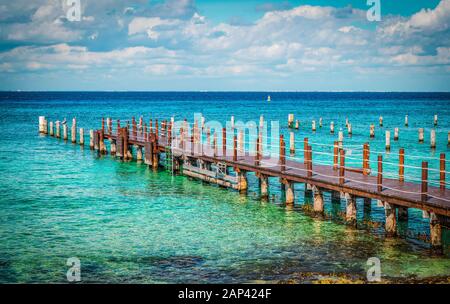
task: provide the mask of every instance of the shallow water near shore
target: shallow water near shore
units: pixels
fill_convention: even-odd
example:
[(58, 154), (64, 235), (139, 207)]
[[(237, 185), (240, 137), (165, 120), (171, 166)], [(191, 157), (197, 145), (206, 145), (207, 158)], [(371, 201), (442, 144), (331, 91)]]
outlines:
[[(2, 189), (0, 216), (0, 282), (66, 282), (67, 258), (76, 257), (81, 260), (81, 280), (86, 283), (233, 283), (256, 282), (311, 282), (322, 276), (341, 276), (357, 281), (365, 278), (368, 257), (380, 258), (383, 279), (407, 280), (412, 277), (425, 280), (434, 277), (448, 278), (450, 274), (448, 231), (444, 233), (445, 255), (437, 256), (430, 253), (429, 244), (421, 239), (418, 234), (428, 234), (428, 219), (423, 219), (421, 210), (410, 210), (409, 222), (400, 227), (402, 236), (398, 238), (386, 238), (383, 231), (384, 211), (373, 200), (370, 215), (364, 213), (363, 202), (358, 199), (358, 229), (343, 225), (339, 217), (345, 205), (332, 203), (329, 194), (325, 195), (326, 220), (315, 218), (306, 212), (312, 200), (301, 184), (295, 186), (296, 206), (292, 209), (282, 205), (278, 179), (270, 179), (270, 193), (274, 195), (268, 202), (259, 200), (257, 178), (249, 174), (249, 192), (245, 195), (164, 171), (155, 172), (142, 163), (121, 162), (108, 155), (100, 157), (87, 148), (38, 134), (38, 117), (42, 115), (53, 121), (77, 117), (78, 125), (86, 129), (100, 128), (102, 116), (125, 120), (143, 115), (147, 122), (150, 118), (167, 119), (174, 114), (177, 119), (193, 120), (193, 113), (202, 113), (207, 119), (224, 122), (234, 115), (237, 120), (257, 122), (261, 114), (269, 121), (280, 120), (281, 131), (288, 137), (287, 116), (292, 112), (301, 122), (300, 130), (295, 131), (297, 141), (309, 136), (315, 151), (330, 152), (330, 147), (313, 144), (332, 144), (348, 116), (353, 126), (353, 136), (344, 138), (344, 144), (359, 145), (369, 141), (369, 124), (377, 125), (376, 137), (370, 143), (372, 151), (384, 151), (384, 130), (400, 127), (400, 140), (392, 142), (391, 152), (383, 157), (397, 164), (399, 147), (405, 148), (407, 165), (420, 165), (422, 159), (409, 156), (429, 158), (429, 168), (439, 169), (439, 162), (433, 159), (443, 152), (450, 158), (450, 149), (447, 145), (447, 133), (450, 129), (450, 94), (358, 93), (81, 93), (60, 92), (56, 93), (0, 93), (0, 182)], [(431, 128), (436, 128), (437, 148), (434, 152), (429, 147), (429, 136)], [(323, 118), (323, 127), (312, 133), (310, 120)], [(418, 127), (425, 127), (425, 144), (419, 144), (417, 140)], [(420, 179), (420, 171), (407, 168), (405, 175)], [(337, 134), (329, 135), (329, 122), (334, 121)], [(433, 126), (433, 114), (439, 115), (438, 127)], [(380, 114), (384, 119), (383, 129), (377, 126)], [(409, 128), (403, 124), (405, 114), (409, 114)], [(430, 179), (437, 180), (438, 173), (430, 171)], [(325, 161), (328, 156), (318, 154), (317, 159)], [(366, 222), (381, 223), (366, 228)], [(386, 168), (387, 172), (396, 173), (395, 168)], [(313, 273), (312, 277), (302, 278), (305, 273)], [(266, 100), (268, 94), (273, 98), (269, 104)], [(372, 153), (371, 161), (375, 161), (376, 153)]]

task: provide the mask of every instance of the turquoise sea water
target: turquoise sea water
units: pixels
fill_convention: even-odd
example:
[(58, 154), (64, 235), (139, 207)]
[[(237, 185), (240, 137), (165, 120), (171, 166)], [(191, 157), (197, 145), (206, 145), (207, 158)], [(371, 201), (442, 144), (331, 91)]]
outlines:
[[(66, 282), (67, 258), (74, 257), (80, 258), (82, 282), (195, 283), (222, 283), (289, 280), (300, 273), (331, 274), (346, 274), (357, 277), (365, 277), (367, 258), (377, 257), (381, 260), (382, 276), (388, 278), (450, 276), (450, 262), (447, 251), (445, 256), (430, 255), (429, 244), (413, 236), (419, 233), (428, 233), (428, 221), (419, 210), (411, 210), (409, 222), (399, 226), (402, 238), (385, 238), (383, 231), (384, 211), (373, 202), (370, 220), (381, 223), (379, 228), (364, 229), (363, 203), (358, 200), (358, 218), (361, 229), (348, 228), (339, 221), (339, 212), (345, 209), (343, 204), (332, 204), (329, 195), (325, 196), (326, 210), (332, 219), (322, 220), (306, 214), (301, 207), (312, 202), (301, 184), (296, 186), (296, 206), (292, 211), (281, 203), (279, 181), (270, 179), (270, 191), (274, 196), (267, 202), (258, 200), (258, 183), (254, 175), (249, 176), (250, 189), (247, 196), (163, 171), (155, 172), (136, 162), (123, 163), (108, 156), (99, 157), (87, 148), (38, 134), (38, 116), (43, 115), (53, 121), (77, 117), (79, 128), (100, 128), (101, 116), (124, 120), (143, 115), (145, 119), (193, 118), (193, 113), (202, 113), (207, 119), (224, 122), (234, 115), (237, 120), (258, 122), (260, 113), (269, 121), (279, 120), (284, 134), (288, 136), (286, 125), (288, 113), (293, 113), (301, 122), (300, 130), (295, 131), (297, 141), (307, 136), (312, 143), (313, 151), (330, 152), (331, 148), (322, 144), (332, 144), (348, 116), (353, 128), (353, 137), (345, 136), (344, 145), (355, 145), (354, 157), (360, 157), (357, 146), (370, 141), (371, 150), (384, 152), (384, 129), (392, 130), (392, 153), (382, 155), (386, 161), (397, 163), (397, 150), (405, 147), (407, 164), (419, 166), (422, 159), (429, 161), (429, 167), (437, 170), (439, 153), (444, 152), (449, 160), (450, 149), (447, 145), (447, 133), (450, 129), (450, 94), (295, 93), (62, 93), (0, 93), (0, 184), (2, 188), (0, 215), (0, 282)], [(429, 137), (434, 114), (438, 114), (437, 149), (433, 152), (429, 147)], [(315, 133), (311, 133), (311, 120), (322, 117), (324, 126)], [(425, 144), (418, 144), (418, 127), (425, 127)], [(412, 179), (420, 178), (419, 170), (406, 168), (406, 175)], [(376, 138), (369, 141), (369, 126), (373, 122), (376, 126)], [(400, 127), (400, 141), (393, 141), (393, 127)], [(329, 123), (332, 119), (335, 123), (335, 135), (329, 135)], [(326, 162), (332, 161), (328, 155), (318, 155), (314, 158)], [(383, 128), (377, 127), (380, 114), (385, 119)], [(436, 182), (439, 173), (432, 171), (429, 177)], [(404, 117), (409, 114), (409, 128), (404, 127)], [(384, 170), (393, 174), (398, 170), (393, 166)], [(268, 94), (273, 98), (269, 104), (266, 100)], [(377, 153), (372, 153), (371, 160), (375, 161)], [(447, 232), (444, 239), (448, 246)]]

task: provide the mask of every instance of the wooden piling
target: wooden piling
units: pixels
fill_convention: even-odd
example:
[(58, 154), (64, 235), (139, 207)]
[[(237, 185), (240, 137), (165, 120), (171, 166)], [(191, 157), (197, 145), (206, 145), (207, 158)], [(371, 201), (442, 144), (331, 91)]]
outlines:
[(450, 130), (448, 133), (448, 142), (447, 146), (450, 146)]
[(312, 131), (315, 132), (316, 130), (316, 122), (314, 119), (312, 122)]
[(93, 150), (94, 148), (94, 130), (91, 129), (89, 133), (90, 137), (90, 149)]
[(352, 135), (352, 125), (350, 122), (347, 127), (348, 133), (348, 135)]
[(293, 127), (294, 118), (294, 114), (289, 114), (288, 117), (288, 127), (291, 128)]
[(399, 174), (399, 180), (400, 182), (404, 182), (404, 150), (402, 147), (399, 151), (399, 171), (398, 176)]
[(445, 157), (445, 153), (441, 153), (440, 156), (440, 190), (443, 191), (445, 190), (445, 172), (446, 166)]
[(294, 132), (290, 132), (290, 152), (291, 156), (295, 155), (295, 136)]
[(394, 141), (398, 141), (399, 137), (399, 128), (395, 128), (394, 131)]
[(106, 146), (104, 140), (104, 129), (101, 129), (99, 132), (99, 150), (101, 154), (107, 154), (107, 151)]
[(423, 161), (422, 164), (422, 180), (421, 187), (422, 197), (422, 201), (427, 201), (428, 183), (428, 162)]
[(237, 137), (238, 136), (234, 135), (233, 140), (233, 161), (237, 161)]
[(52, 120), (49, 125), (50, 131), (49, 130), (49, 134), (52, 138), (54, 135), (54, 128)]
[(355, 226), (356, 226), (356, 219), (357, 214), (356, 203), (356, 196), (352, 195), (348, 193), (345, 193), (346, 207), (346, 217), (345, 219), (348, 225), (349, 224)]
[(84, 146), (84, 130), (85, 129), (81, 128), (79, 130), (79, 144), (82, 146)]
[(213, 154), (215, 158), (218, 154), (217, 138), (217, 133), (215, 130), (213, 137)]
[(430, 214), (430, 234), (431, 246), (432, 250), (439, 252), (437, 253), (442, 253), (443, 248), (442, 237), (442, 220), (440, 215), (436, 214), (432, 211)]
[(309, 144), (307, 150), (307, 156), (308, 160), (307, 165), (307, 173), (308, 177), (312, 177), (312, 170), (313, 172), (312, 163), (313, 163), (312, 158), (312, 148)]
[(405, 115), (405, 122), (404, 123), (407, 128), (409, 124), (408, 121), (408, 115)]
[(418, 139), (419, 137), (419, 143), (423, 143), (424, 141), (424, 130), (423, 128), (419, 128), (418, 133), (419, 131)]
[(239, 132), (238, 141), (238, 149), (240, 154), (244, 155), (244, 130), (241, 129)]
[(377, 189), (380, 193), (382, 191), (382, 187), (383, 171), (382, 159), (382, 155), (378, 155), (378, 167), (377, 184)]
[(235, 120), (234, 116), (231, 116), (230, 122), (231, 124), (231, 130), (234, 130), (235, 126)]
[(269, 181), (267, 176), (260, 174), (259, 178), (260, 186), (260, 195), (262, 199), (267, 199), (269, 194)]
[(374, 138), (375, 136), (375, 128), (374, 124), (371, 124), (370, 127), (370, 138)]
[(339, 176), (339, 184), (342, 185), (345, 183), (345, 151), (346, 150), (342, 149), (340, 151), (340, 159)]
[(295, 200), (294, 187), (294, 183), (286, 180), (284, 182), (285, 189), (285, 193), (286, 205), (294, 205)]
[(436, 113), (434, 116), (434, 126), (437, 126), (438, 122), (438, 116)]
[(325, 213), (324, 212), (324, 204), (323, 193), (322, 189), (314, 185), (313, 185), (312, 189), (313, 193), (313, 208), (314, 212), (321, 214)]
[(123, 150), (123, 158), (124, 160), (128, 160), (129, 158), (129, 130), (127, 127), (122, 129)]
[[(254, 158), (254, 162), (255, 166), (259, 166), (260, 164), (260, 156), (259, 151), (260, 143), (260, 139), (258, 136), (256, 139), (255, 147)], [(280, 154), (281, 152), (281, 145), (280, 146)], [(281, 142), (279, 143), (281, 144)]]
[(43, 130), (44, 128), (43, 132), (44, 134), (48, 134), (48, 120), (46, 119), (44, 119), (43, 126)]
[(262, 115), (260, 115), (259, 126), (259, 127), (261, 131), (264, 127), (264, 116)]
[(136, 161), (140, 162), (143, 161), (143, 151), (141, 146), (137, 145), (135, 146), (136, 152)]
[(56, 121), (55, 125), (56, 131), (55, 129), (56, 133), (55, 131), (56, 134), (56, 138), (60, 138), (61, 137), (60, 134), (60, 121)]
[(77, 134), (76, 129), (77, 124), (76, 122), (76, 118), (73, 118), (72, 122), (71, 135), (71, 139), (72, 143), (76, 143), (76, 132)]
[(39, 133), (44, 134), (45, 134), (45, 116), (39, 116)]
[(63, 126), (63, 140), (66, 141), (68, 140), (68, 126), (69, 125), (65, 124)]
[(435, 129), (432, 129), (430, 132), (430, 145), (432, 149), (435, 149), (436, 147), (436, 133)]
[(338, 158), (339, 150), (339, 146), (337, 141), (334, 141), (333, 156), (333, 169), (336, 170), (338, 169)]
[(379, 126), (382, 127), (383, 125), (383, 118), (381, 115), (379, 118)]
[(341, 129), (338, 133), (338, 138), (339, 146), (342, 147), (343, 145), (343, 138), (344, 140), (343, 132)]
[(304, 145), (303, 150), (304, 158), (303, 156), (304, 160), (304, 164), (307, 164), (307, 151), (308, 143), (308, 139), (306, 136), (304, 139)]
[(334, 134), (334, 123), (332, 120), (330, 123), (330, 134)]
[(320, 117), (319, 120), (319, 128), (322, 128), (322, 117)]
[(223, 156), (226, 156), (227, 152), (226, 154), (227, 147), (227, 143), (226, 136), (227, 138), (226, 131), (227, 133), (226, 128), (222, 128), (222, 152)]
[(366, 142), (363, 146), (363, 174), (365, 175), (369, 175), (370, 171), (370, 167), (369, 163), (370, 155), (369, 144), (367, 143)]
[(385, 132), (385, 145), (386, 151), (390, 151), (391, 144), (389, 143), (391, 142), (390, 139), (390, 132), (391, 131), (387, 130)]
[(285, 147), (284, 136), (282, 135), (280, 135), (280, 160), (279, 158), (280, 164), (280, 169), (283, 173), (285, 170), (285, 166), (286, 162), (285, 157)]
[(295, 123), (295, 129), (297, 129), (298, 131), (300, 123), (298, 119), (297, 119)]

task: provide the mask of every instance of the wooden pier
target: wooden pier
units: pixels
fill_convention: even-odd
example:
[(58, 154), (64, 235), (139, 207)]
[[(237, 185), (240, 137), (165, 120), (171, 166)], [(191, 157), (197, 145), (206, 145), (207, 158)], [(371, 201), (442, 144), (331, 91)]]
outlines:
[[(385, 209), (385, 227), (387, 235), (397, 235), (397, 220), (407, 220), (408, 208), (414, 208), (422, 210), (430, 216), (430, 237), (432, 248), (438, 252), (442, 251), (442, 230), (446, 229), (450, 213), (450, 191), (446, 188), (445, 154), (440, 154), (440, 172), (439, 187), (429, 184), (428, 175), (428, 162), (422, 162), (422, 177), (420, 183), (405, 181), (404, 170), (404, 149), (399, 150), (398, 179), (386, 178), (383, 174), (383, 155), (379, 155), (375, 175), (369, 164), (370, 149), (368, 142), (363, 145), (362, 169), (346, 166), (346, 151), (341, 142), (335, 141), (332, 158), (333, 165), (314, 164), (312, 148), (306, 137), (303, 141), (303, 161), (286, 158), (286, 143), (282, 134), (279, 139), (279, 152), (275, 157), (265, 155), (262, 150), (262, 137), (260, 131), (254, 143), (255, 151), (246, 151), (242, 132), (233, 126), (222, 130), (222, 143), (217, 142), (218, 129), (212, 134), (205, 128), (203, 118), (200, 124), (196, 121), (190, 127), (186, 120), (178, 132), (174, 132), (174, 120), (150, 121), (148, 125), (140, 119), (139, 123), (133, 118), (131, 124), (121, 125), (120, 119), (116, 123), (116, 129), (112, 125), (112, 121), (108, 117), (106, 125), (103, 118), (101, 129), (90, 131), (90, 147), (102, 154), (108, 153), (105, 141), (109, 141), (110, 153), (123, 160), (130, 160), (134, 157), (155, 169), (162, 165), (168, 170), (244, 192), (248, 189), (247, 173), (253, 172), (259, 180), (262, 199), (268, 197), (269, 177), (276, 177), (281, 184), (287, 206), (295, 204), (294, 183), (302, 183), (313, 192), (314, 211), (319, 214), (324, 212), (323, 192), (331, 192), (332, 197), (344, 198), (346, 204), (345, 221), (352, 225), (356, 225), (356, 198), (363, 198), (366, 206), (373, 199), (378, 201)], [(48, 124), (46, 118), (40, 118), (39, 133), (48, 134)], [(288, 147), (292, 156), (296, 151), (294, 138), (291, 133)], [(72, 124), (72, 143), (76, 138), (76, 120)], [(289, 125), (293, 127), (294, 117), (289, 116)], [(54, 134), (52, 122), (50, 134)], [(380, 116), (380, 126), (384, 122)]]

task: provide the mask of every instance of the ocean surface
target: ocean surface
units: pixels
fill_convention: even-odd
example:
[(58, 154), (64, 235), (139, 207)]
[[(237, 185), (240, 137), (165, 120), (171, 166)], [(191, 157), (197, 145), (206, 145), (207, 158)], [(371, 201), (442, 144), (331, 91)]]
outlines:
[[(447, 145), (447, 135), (450, 128), (450, 93), (376, 93), (174, 92), (131, 93), (119, 92), (2, 92), (0, 96), (0, 283), (45, 282), (67, 282), (67, 258), (76, 257), (81, 261), (81, 283), (230, 283), (295, 281), (308, 282), (325, 277), (344, 277), (355, 280), (366, 277), (368, 257), (380, 258), (382, 278), (396, 280), (446, 278), (450, 277), (449, 240), (448, 231), (443, 234), (447, 252), (442, 256), (432, 255), (427, 241), (428, 223), (419, 210), (410, 210), (409, 222), (399, 224), (400, 238), (387, 238), (384, 234), (384, 210), (373, 200), (370, 214), (364, 211), (363, 202), (358, 200), (358, 229), (342, 224), (343, 204), (331, 203), (329, 195), (325, 195), (326, 219), (318, 219), (308, 213), (311, 197), (300, 184), (295, 187), (296, 205), (293, 209), (282, 205), (279, 180), (270, 179), (270, 201), (261, 201), (258, 197), (258, 184), (255, 175), (249, 175), (249, 190), (247, 195), (163, 171), (154, 172), (141, 163), (119, 161), (108, 155), (100, 157), (87, 148), (38, 134), (38, 117), (44, 115), (50, 121), (77, 118), (78, 126), (87, 130), (101, 128), (101, 117), (126, 120), (143, 115), (144, 119), (187, 119), (192, 122), (194, 113), (201, 113), (209, 120), (228, 121), (233, 114), (237, 120), (258, 122), (261, 114), (269, 121), (279, 121), (282, 133), (288, 138), (287, 117), (292, 112), (301, 122), (300, 130), (295, 131), (298, 149), (304, 136), (312, 143), (314, 160), (331, 163), (333, 157), (316, 152), (330, 153), (340, 128), (344, 129), (344, 146), (352, 147), (355, 167), (360, 166), (362, 143), (370, 142), (372, 168), (379, 151), (387, 162), (398, 163), (398, 148), (403, 147), (406, 152), (406, 180), (420, 180), (420, 170), (412, 168), (427, 160), (431, 169), (439, 169), (438, 153), (445, 153), (450, 160), (450, 149)], [(386, 153), (384, 147), (384, 130), (391, 130), (391, 153)], [(437, 137), (437, 150), (430, 150), (430, 131), (434, 127)], [(345, 131), (345, 117), (352, 123), (353, 134), (350, 138)], [(425, 143), (418, 144), (418, 128), (425, 128)], [(369, 140), (369, 125), (376, 125), (376, 138)], [(398, 167), (386, 165), (385, 171), (395, 176)], [(430, 181), (437, 182), (438, 171), (430, 171)], [(394, 127), (399, 127), (399, 141), (393, 141)], [(330, 120), (335, 122), (335, 135), (329, 133)], [(315, 118), (318, 131), (311, 132), (311, 122)], [(378, 127), (378, 118), (382, 114), (385, 126)], [(433, 126), (433, 117), (438, 114), (438, 127)], [(404, 116), (409, 115), (409, 127), (404, 126)], [(319, 129), (318, 120), (323, 117), (323, 127)]]

